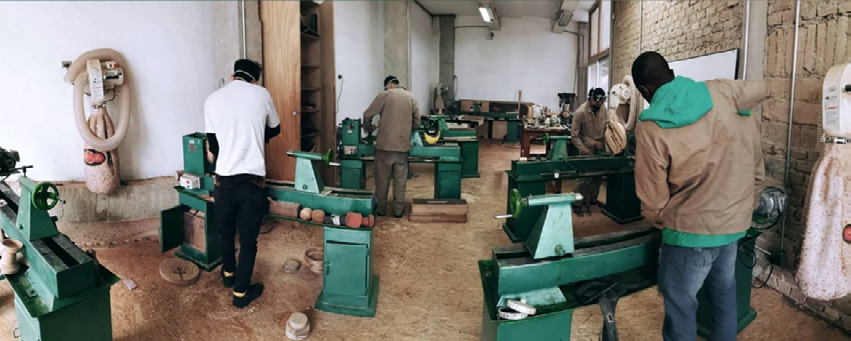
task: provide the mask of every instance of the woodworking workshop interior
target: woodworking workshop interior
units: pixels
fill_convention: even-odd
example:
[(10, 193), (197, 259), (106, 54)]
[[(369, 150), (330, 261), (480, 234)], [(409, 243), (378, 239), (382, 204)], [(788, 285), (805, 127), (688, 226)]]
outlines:
[(451, 341), (729, 341), (738, 340), (851, 341), (851, 0), (226, 0), (217, 1), (0, 1), (0, 341), (204, 341), (208, 340)]

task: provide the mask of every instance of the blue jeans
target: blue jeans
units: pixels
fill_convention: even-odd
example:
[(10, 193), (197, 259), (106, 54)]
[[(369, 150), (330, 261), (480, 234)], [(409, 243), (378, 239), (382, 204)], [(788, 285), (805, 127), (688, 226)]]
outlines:
[(737, 253), (737, 241), (724, 246), (707, 248), (692, 248), (662, 244), (658, 280), (658, 288), (664, 299), (665, 313), (663, 328), (663, 340), (668, 341), (695, 340), (697, 333), (697, 311), (698, 305), (697, 292), (705, 285), (712, 318), (710, 341), (731, 341), (736, 339), (737, 331), (737, 309), (735, 279), (735, 265)]

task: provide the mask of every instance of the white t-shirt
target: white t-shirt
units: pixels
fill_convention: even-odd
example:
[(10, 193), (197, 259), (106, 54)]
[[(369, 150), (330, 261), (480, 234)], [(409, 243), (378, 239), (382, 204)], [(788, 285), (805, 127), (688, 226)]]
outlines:
[(215, 133), (219, 146), (219, 150), (215, 171), (217, 175), (228, 176), (240, 174), (252, 174), (264, 177), (266, 173), (265, 160), (265, 141), (264, 136), (266, 127), (274, 128), (281, 124), (270, 95), (268, 91), (263, 87), (239, 80), (234, 80), (208, 97), (205, 103), (205, 121), (206, 133)]

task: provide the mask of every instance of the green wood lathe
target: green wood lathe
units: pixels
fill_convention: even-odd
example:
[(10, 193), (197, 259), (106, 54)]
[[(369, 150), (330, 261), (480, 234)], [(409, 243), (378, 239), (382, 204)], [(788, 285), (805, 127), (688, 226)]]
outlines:
[[(209, 272), (221, 263), (220, 239), (214, 217), (215, 203), (211, 195), (214, 188), (213, 173), (216, 167), (207, 154), (206, 134), (196, 133), (183, 136), (184, 172), (180, 177), (180, 186), (176, 186), (180, 205), (161, 212), (161, 243), (162, 253), (177, 247), (176, 256), (192, 261)], [(372, 273), (371, 260), (372, 228), (354, 228), (312, 222), (292, 217), (269, 214), (270, 218), (291, 220), (310, 225), (322, 226), (324, 234), (323, 290), (315, 305), (317, 309), (338, 313), (359, 316), (375, 316), (379, 276)], [(291, 151), (286, 154), (296, 159), (295, 181), (267, 181), (268, 197), (274, 201), (294, 203), (315, 210), (322, 210), (329, 215), (345, 216), (348, 212), (367, 216), (373, 214), (376, 204), (375, 196), (369, 191), (325, 187), (313, 161), (323, 162), (327, 166), (339, 166), (332, 159), (330, 150), (325, 154)]]
[[(513, 161), (509, 176), (509, 189), (507, 199), (507, 214), (495, 217), (508, 220), (502, 227), (511, 240), (520, 246), (493, 248), (492, 260), (478, 261), (484, 296), (482, 340), (569, 340), (573, 309), (598, 303), (607, 317), (604, 323), (604, 333), (614, 330), (614, 307), (618, 298), (655, 285), (661, 232), (652, 226), (589, 237), (574, 239), (571, 203), (583, 199), (577, 194), (545, 194), (545, 183), (557, 179), (607, 175), (607, 201), (603, 212), (618, 223), (626, 223), (642, 219), (640, 212), (640, 203), (635, 193), (632, 157), (624, 155), (617, 156), (571, 157), (566, 159), (523, 162)], [(751, 228), (739, 243), (736, 271), (736, 288), (739, 332), (755, 319), (756, 313), (750, 306), (752, 272), (756, 237), (760, 234), (761, 228)], [(765, 224), (766, 220), (777, 219), (783, 211), (786, 196), (775, 188), (768, 188), (762, 194), (759, 207), (754, 214), (754, 224)], [(699, 292), (698, 333), (706, 338), (711, 318), (705, 293)]]
[[(409, 162), (418, 162), (433, 163), (435, 168), (434, 175), (434, 199), (460, 199), (461, 195), (462, 162), (461, 147), (455, 143), (446, 142), (432, 145), (413, 144), (409, 154)], [(372, 161), (375, 152), (375, 147), (372, 140), (361, 138), (361, 121), (354, 119), (345, 119), (341, 124), (342, 136), (342, 152), (339, 156), (341, 187), (349, 189), (364, 189), (366, 177), (366, 161)], [(413, 139), (421, 141), (419, 132), (412, 135)]]
[[(57, 187), (49, 182), (36, 183), (24, 175), (19, 180), (21, 187), (20, 197), (5, 182), (0, 183), (0, 225), (7, 238), (21, 243), (26, 265), (16, 273), (5, 276), (15, 293), (14, 299), (18, 324), (15, 337), (25, 341), (112, 340), (112, 332), (110, 298), (110, 287), (119, 280), (115, 275), (98, 263), (94, 253), (85, 252), (79, 248), (66, 236), (58, 231), (54, 219), (46, 212), (60, 201)], [(5, 177), (31, 167), (13, 168), (5, 167), (0, 176)]]

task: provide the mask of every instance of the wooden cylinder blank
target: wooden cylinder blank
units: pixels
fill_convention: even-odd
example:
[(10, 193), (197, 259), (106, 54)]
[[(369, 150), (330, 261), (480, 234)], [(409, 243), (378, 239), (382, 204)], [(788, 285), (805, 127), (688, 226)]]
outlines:
[(301, 207), (301, 205), (293, 202), (279, 201), (269, 199), (269, 213), (272, 215), (282, 216), (294, 218), (298, 218)]
[(360, 227), (362, 223), (363, 217), (361, 214), (354, 212), (349, 212), (346, 216), (346, 225), (347, 227), (356, 228)]
[(310, 220), (312, 216), (312, 210), (309, 208), (304, 207), (300, 212), (299, 218), (303, 220)]
[(325, 214), (324, 210), (319, 209), (315, 209), (317, 210), (313, 210), (311, 215), (311, 219), (313, 222), (322, 223), (324, 222)]
[(374, 215), (370, 215), (365, 218), (364, 218), (362, 223), (364, 227), (368, 227), (370, 228), (374, 227), (375, 222), (375, 218)]

